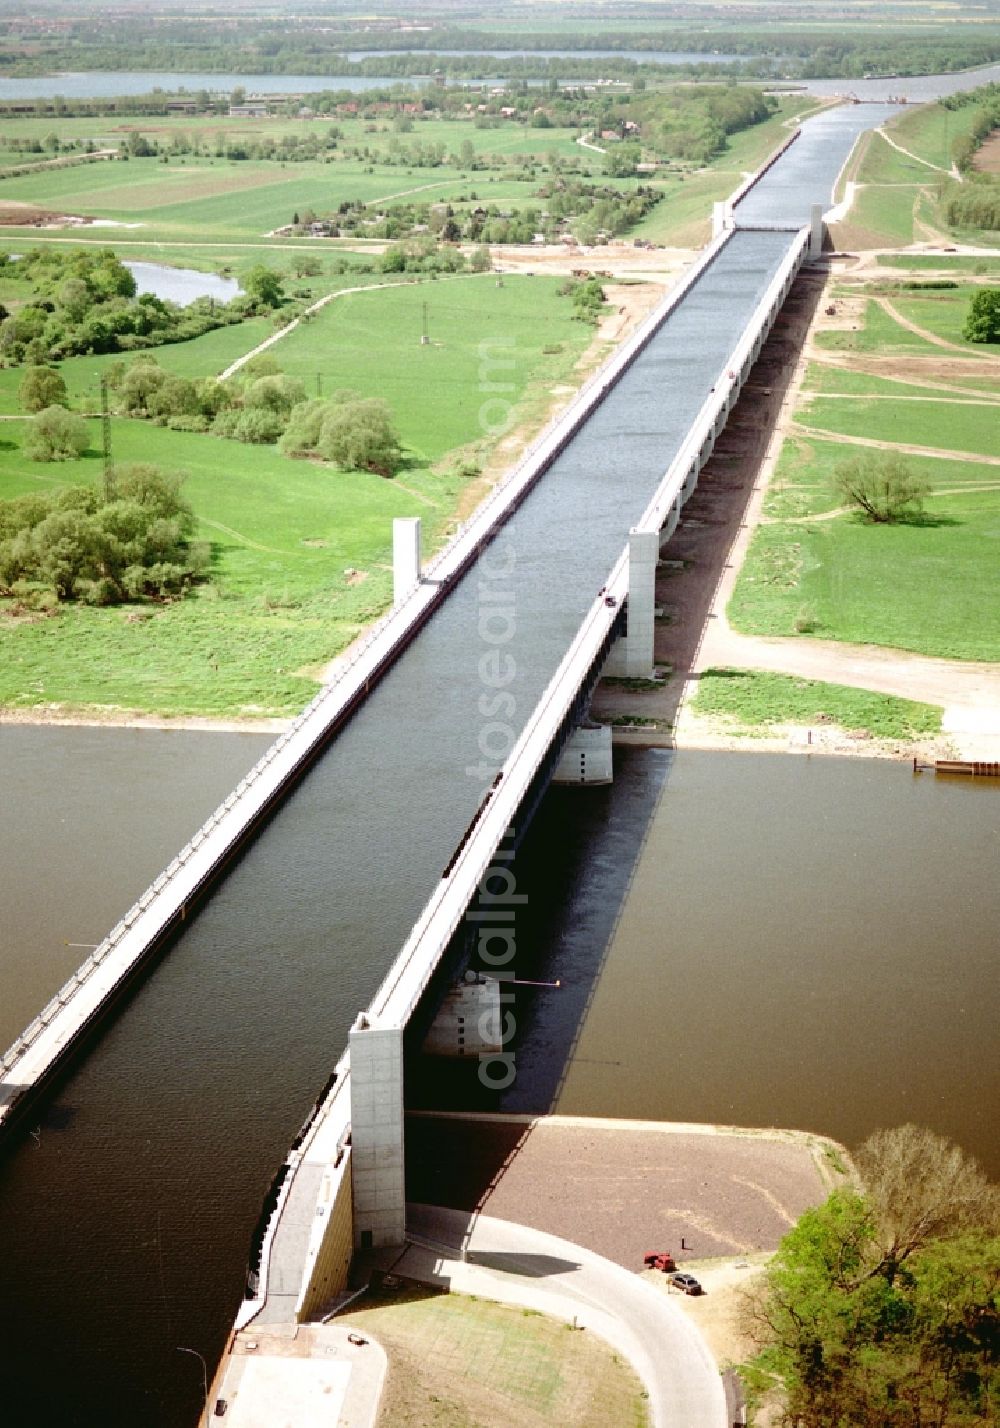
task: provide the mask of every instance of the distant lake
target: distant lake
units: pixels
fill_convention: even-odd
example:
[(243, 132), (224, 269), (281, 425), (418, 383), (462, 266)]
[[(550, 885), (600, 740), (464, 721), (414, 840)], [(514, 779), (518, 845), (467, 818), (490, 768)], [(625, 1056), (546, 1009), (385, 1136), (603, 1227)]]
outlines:
[(225, 304), (240, 293), (239, 283), (235, 279), (225, 278), (215, 274), (145, 262), (128, 261), (124, 265), (133, 273), (139, 293), (151, 293), (164, 300), (169, 300), (183, 307), (202, 297), (212, 297)]
[[(146, 71), (65, 72), (57, 75), (0, 79), (0, 101), (58, 97), (67, 99), (98, 98), (148, 94), (158, 90), (169, 93), (201, 91), (227, 95), (238, 86), (248, 93), (295, 94), (342, 90), (358, 92), (404, 83), (412, 88), (430, 80), (422, 76), (351, 76), (264, 74), (188, 73)], [(797, 87), (822, 95), (854, 95), (862, 99), (883, 100), (904, 95), (912, 102), (924, 102), (1000, 79), (1000, 63), (983, 68), (954, 74), (884, 79), (833, 78), (791, 82)], [(652, 51), (510, 51), (482, 55), (485, 68), (491, 58), (516, 57), (531, 55), (586, 59), (625, 58), (648, 63), (732, 63), (744, 57), (723, 53)], [(355, 60), (393, 53), (423, 53), (408, 51), (353, 51), (346, 57)], [(497, 78), (484, 75), (474, 80), (453, 80), (454, 84), (501, 83)], [(474, 52), (441, 50), (435, 53), (444, 55)], [(427, 52), (429, 70), (433, 54)]]
[[(130, 270), (136, 282), (138, 294), (150, 293), (159, 298), (184, 307), (203, 297), (212, 297), (225, 304), (242, 291), (237, 280), (202, 271), (139, 261), (128, 261), (123, 264)], [(10, 253), (11, 261), (18, 261), (23, 255), (19, 253)]]
[(622, 58), (638, 62), (676, 65), (695, 64), (733, 63), (751, 57), (725, 53), (628, 50), (577, 50), (555, 49), (529, 50), (520, 49), (483, 51), (436, 48), (432, 51), (414, 50), (375, 50), (346, 52), (345, 57), (354, 63), (365, 59), (403, 54), (433, 54), (445, 56), (473, 55), (482, 57), (485, 63), (497, 59), (522, 58), (561, 58), (586, 60), (612, 58)]
[(56, 75), (0, 79), (0, 100), (10, 100), (58, 97), (69, 99), (113, 97), (146, 94), (159, 90), (170, 93), (206, 90), (212, 94), (229, 94), (236, 87), (243, 87), (248, 93), (291, 94), (322, 91), (327, 89), (359, 91), (384, 87), (397, 81), (385, 78), (318, 75), (186, 73), (144, 71), (64, 72)]

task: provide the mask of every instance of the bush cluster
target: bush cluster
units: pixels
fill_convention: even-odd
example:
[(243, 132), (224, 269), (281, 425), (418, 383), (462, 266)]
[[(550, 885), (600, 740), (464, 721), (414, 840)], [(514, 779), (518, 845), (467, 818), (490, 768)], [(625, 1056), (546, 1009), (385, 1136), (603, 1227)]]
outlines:
[(195, 515), (180, 495), (181, 479), (146, 464), (119, 468), (103, 494), (94, 487), (76, 487), (0, 501), (0, 593), (43, 607), (74, 600), (96, 605), (181, 594), (207, 572), (208, 548), (191, 542)]
[(387, 403), (377, 399), (365, 399), (355, 392), (338, 392), (328, 399), (308, 400), (302, 381), (282, 373), (274, 359), (266, 352), (246, 365), (236, 377), (224, 383), (212, 378), (194, 381), (168, 373), (150, 355), (137, 358), (127, 369), (122, 363), (109, 372), (109, 385), (114, 390), (117, 409), (124, 415), (149, 419), (175, 430), (199, 431), (252, 444), (280, 444), (282, 451), (291, 456), (315, 456), (335, 463), (346, 469), (365, 470), (391, 477), (401, 464), (402, 451)]

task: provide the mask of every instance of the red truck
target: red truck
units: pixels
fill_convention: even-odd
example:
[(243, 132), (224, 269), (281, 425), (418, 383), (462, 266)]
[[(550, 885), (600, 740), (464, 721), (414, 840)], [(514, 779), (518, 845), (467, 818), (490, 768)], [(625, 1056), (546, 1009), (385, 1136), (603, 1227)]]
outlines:
[(666, 1273), (674, 1271), (676, 1266), (673, 1256), (668, 1252), (652, 1252), (644, 1255), (644, 1264), (646, 1268), (656, 1269)]

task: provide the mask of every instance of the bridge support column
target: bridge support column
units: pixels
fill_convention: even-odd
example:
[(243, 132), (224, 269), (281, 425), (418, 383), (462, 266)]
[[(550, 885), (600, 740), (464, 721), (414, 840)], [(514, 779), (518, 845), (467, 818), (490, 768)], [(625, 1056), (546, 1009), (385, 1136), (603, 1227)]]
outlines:
[(824, 209), (823, 204), (813, 204), (811, 208), (810, 227), (810, 234), (808, 254), (810, 260), (815, 260), (821, 257), (823, 249), (824, 233), (823, 213)]
[(612, 731), (610, 725), (583, 725), (575, 729), (568, 739), (552, 777), (552, 783), (580, 785), (609, 784), (613, 781), (612, 748)]
[(660, 541), (660, 531), (633, 531), (629, 534), (629, 578), (626, 634), (615, 644), (604, 667), (604, 675), (623, 677), (652, 677), (653, 671), (655, 620), (655, 581)]
[(405, 1230), (403, 1061), (403, 1036), (400, 1027), (380, 1026), (363, 1013), (350, 1031), (351, 1156), (354, 1215), (354, 1244), (356, 1249), (403, 1245)]
[(397, 605), (410, 594), (419, 583), (421, 560), (421, 519), (417, 518), (394, 518), (393, 523), (393, 602)]

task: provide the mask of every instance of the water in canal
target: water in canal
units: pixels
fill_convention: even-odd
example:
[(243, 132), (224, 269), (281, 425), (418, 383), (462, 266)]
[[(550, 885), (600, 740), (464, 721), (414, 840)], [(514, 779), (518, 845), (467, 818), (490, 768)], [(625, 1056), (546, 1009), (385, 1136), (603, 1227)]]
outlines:
[[(906, 766), (872, 760), (622, 751), (612, 789), (550, 791), (518, 866), (528, 903), (518, 920), (518, 973), (564, 983), (521, 1002), (516, 1082), (505, 1104), (529, 1110), (803, 1126), (854, 1142), (875, 1126), (913, 1118), (954, 1136), (998, 1172), (989, 1108), (997, 1103), (995, 938), (1000, 898), (994, 875), (1000, 826), (1000, 787), (912, 776)], [(181, 944), (67, 1082), (20, 1151), (0, 1164), (0, 1399), (10, 1420), (65, 1425), (138, 1420), (170, 1427), (193, 1424), (200, 1396), (197, 1366), (177, 1345), (218, 1353), (240, 1294), (248, 1238), (268, 1178), (342, 1042), (357, 999), (343, 995), (343, 1015), (331, 1013), (328, 986), (365, 988), (366, 968), (331, 963), (328, 941), (274, 934), (271, 958), (246, 965), (243, 950), (220, 941), (218, 898), (202, 914), (208, 932), (199, 945)], [(24, 1002), (3, 1013), (9, 1024), (56, 988), (71, 958), (65, 942), (94, 940), (255, 755), (261, 741), (241, 736), (78, 729), (0, 729), (4, 906), (13, 910), (0, 931), (0, 976), (5, 989), (24, 987)], [(245, 1024), (251, 984), (265, 978), (274, 1015)], [(224, 1107), (238, 1105), (238, 1134)], [(364, 868), (353, 895), (364, 899)]]

